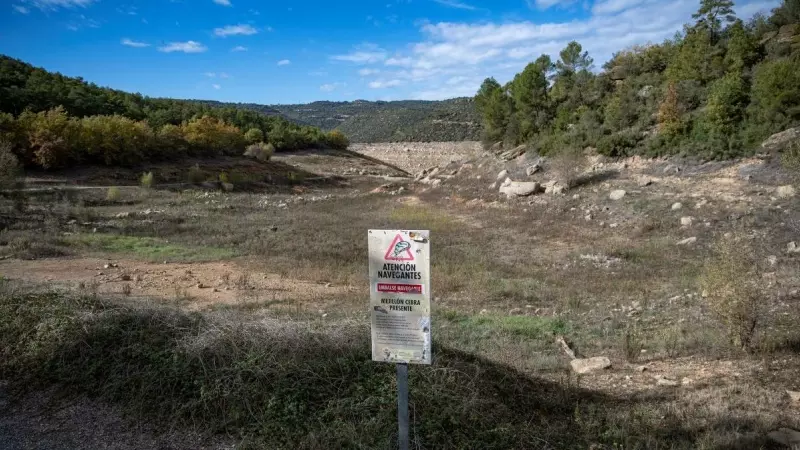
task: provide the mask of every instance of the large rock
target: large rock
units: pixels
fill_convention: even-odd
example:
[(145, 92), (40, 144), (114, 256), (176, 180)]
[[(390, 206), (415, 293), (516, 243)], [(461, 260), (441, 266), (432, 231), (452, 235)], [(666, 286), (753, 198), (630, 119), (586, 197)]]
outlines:
[(775, 192), (775, 195), (780, 198), (790, 198), (795, 196), (796, 192), (795, 188), (790, 185), (785, 185), (777, 188)]
[(780, 149), (794, 141), (800, 139), (800, 126), (795, 128), (791, 128), (781, 132), (774, 134), (765, 140), (760, 146), (765, 150), (776, 150)]
[(781, 429), (771, 432), (767, 435), (771, 440), (787, 447), (790, 449), (795, 449), (800, 448), (800, 432), (792, 429), (786, 428), (781, 428)]
[(800, 245), (799, 245), (794, 241), (787, 243), (787, 253), (800, 253)]
[(501, 170), (503, 171), (499, 172), (496, 178), (498, 181), (503, 180), (507, 177), (509, 173), (508, 172), (507, 170)]
[(612, 191), (609, 195), (610, 200), (619, 200), (623, 198), (626, 194), (626, 191), (621, 189), (620, 189)]
[(530, 177), (541, 170), (541, 166), (539, 164), (535, 164), (526, 168), (526, 175)]
[(499, 191), (509, 197), (522, 196), (526, 196), (540, 192), (542, 190), (541, 185), (537, 182), (512, 182), (501, 186)]
[(593, 358), (575, 359), (570, 362), (573, 371), (579, 374), (584, 374), (600, 370), (606, 369), (611, 367), (611, 361), (606, 357), (591, 357)]

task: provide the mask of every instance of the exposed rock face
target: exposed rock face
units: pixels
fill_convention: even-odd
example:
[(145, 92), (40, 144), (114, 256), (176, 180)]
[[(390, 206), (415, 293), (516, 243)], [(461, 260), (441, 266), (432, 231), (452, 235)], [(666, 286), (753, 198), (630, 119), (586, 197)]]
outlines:
[(513, 182), (501, 186), (499, 190), (509, 198), (517, 196), (526, 196), (543, 191), (541, 185), (537, 182), (517, 182), (511, 181)]
[(770, 151), (773, 150), (778, 150), (792, 142), (800, 139), (800, 126), (795, 128), (791, 128), (781, 132), (774, 134), (765, 140), (761, 145), (762, 149)]

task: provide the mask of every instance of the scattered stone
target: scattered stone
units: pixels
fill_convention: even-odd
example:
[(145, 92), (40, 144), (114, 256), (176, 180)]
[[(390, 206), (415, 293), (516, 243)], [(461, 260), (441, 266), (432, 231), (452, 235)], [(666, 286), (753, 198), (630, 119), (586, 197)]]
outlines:
[(678, 242), (677, 245), (689, 245), (694, 244), (697, 240), (697, 238), (695, 237), (689, 237)]
[(591, 357), (593, 358), (575, 359), (570, 362), (573, 371), (579, 374), (584, 374), (600, 370), (606, 369), (611, 367), (611, 361), (606, 357)]
[(211, 287), (202, 283), (198, 283), (196, 288), (203, 289)]
[(787, 390), (786, 392), (788, 395), (791, 401), (792, 402), (796, 404), (800, 404), (800, 391), (793, 391)]
[(503, 171), (499, 172), (496, 178), (498, 182), (499, 181), (505, 179), (509, 174), (507, 170), (501, 170)]
[(131, 280), (131, 276), (127, 274), (124, 274), (120, 276), (120, 280), (123, 281), (129, 281)]
[(662, 386), (671, 387), (675, 387), (679, 385), (677, 381), (666, 378), (660, 375), (657, 379), (657, 385)]
[(667, 174), (670, 173), (679, 173), (681, 169), (673, 164), (670, 164), (663, 168), (663, 173)]
[(636, 366), (635, 370), (639, 372), (644, 372), (648, 370), (648, 368), (646, 365)]
[(695, 204), (695, 209), (699, 209), (708, 204), (708, 202), (706, 199), (702, 199)]
[(526, 175), (530, 177), (541, 170), (541, 166), (539, 164), (535, 164), (526, 168)]
[(441, 179), (435, 179), (431, 181), (430, 184), (433, 187), (437, 187), (441, 185), (442, 181)]
[(225, 182), (222, 182), (221, 184), (224, 191), (227, 192), (232, 192), (234, 189), (234, 184)]
[(787, 253), (800, 253), (800, 246), (794, 241), (787, 243)]
[(682, 207), (683, 206), (682, 203), (678, 202), (672, 204), (671, 208), (673, 211), (680, 210)]
[(110, 263), (105, 263), (107, 264), (104, 264), (103, 268), (106, 269), (110, 269), (112, 267)]
[(501, 186), (510, 186), (513, 182), (510, 177), (509, 179), (508, 177), (502, 182)]
[(482, 309), (479, 313), (480, 315), (484, 315), (488, 314), (488, 310), (486, 309)]
[(276, 226), (274, 226), (269, 229), (273, 232), (277, 232), (278, 231), (278, 227)]
[(690, 216), (685, 216), (681, 218), (681, 226), (684, 227), (690, 227), (693, 223), (694, 218)]
[(134, 278), (135, 283), (136, 282), (140, 282), (143, 281), (143, 277), (142, 276), (137, 274)]
[(790, 198), (795, 196), (796, 192), (795, 188), (790, 185), (786, 185), (776, 188), (775, 195), (779, 198)]
[(511, 182), (510, 184), (501, 186), (499, 192), (505, 194), (509, 198), (517, 196), (526, 196), (540, 192), (542, 190), (541, 185), (537, 182)]
[(590, 214), (588, 214), (583, 218), (587, 221), (591, 221), (593, 218), (594, 217)]
[(638, 186), (641, 187), (645, 187), (649, 186), (653, 184), (653, 180), (651, 178), (647, 177), (640, 177), (638, 181)]
[(681, 381), (682, 386), (683, 385), (687, 385), (692, 384), (693, 380), (687, 377), (683, 377)]
[(787, 428), (782, 428), (778, 430), (774, 431), (767, 434), (768, 438), (775, 442), (790, 448), (791, 449), (797, 448), (800, 444), (800, 432)]
[(133, 214), (130, 212), (119, 212), (121, 213), (117, 213), (114, 217), (118, 219), (127, 218), (131, 216)]
[(509, 315), (521, 315), (523, 314), (523, 310), (520, 308), (513, 308), (509, 311)]
[(619, 189), (613, 191), (609, 194), (609, 198), (612, 200), (619, 200), (626, 196), (626, 191), (624, 190)]
[(767, 258), (767, 263), (768, 261), (769, 265), (774, 266), (776, 265), (778, 260), (777, 256), (773, 255), (769, 255)]
[(566, 187), (562, 185), (558, 184), (555, 184), (550, 187), (549, 192), (550, 194), (557, 195), (561, 195), (565, 193), (566, 189)]

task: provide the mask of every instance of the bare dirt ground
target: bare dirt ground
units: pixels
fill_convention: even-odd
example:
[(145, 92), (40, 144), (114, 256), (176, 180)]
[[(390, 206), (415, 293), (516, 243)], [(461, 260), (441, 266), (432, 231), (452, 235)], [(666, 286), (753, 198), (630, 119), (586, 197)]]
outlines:
[[(665, 419), (699, 426), (694, 448), (768, 448), (766, 432), (782, 427), (800, 429), (800, 405), (788, 393), (800, 391), (800, 340), (796, 325), (800, 318), (800, 251), (800, 206), (788, 180), (770, 158), (704, 163), (675, 160), (586, 158), (570, 174), (575, 184), (562, 192), (552, 188), (565, 179), (563, 162), (524, 156), (505, 162), (482, 151), (477, 143), (353, 145), (354, 151), (390, 163), (392, 167), (350, 155), (307, 152), (278, 156), (267, 172), (286, 183), (268, 191), (236, 188), (233, 192), (126, 189), (122, 201), (104, 201), (104, 192), (82, 194), (78, 199), (52, 195), (32, 200), (25, 215), (10, 213), (0, 234), (0, 274), (4, 278), (51, 285), (83, 295), (108, 295), (166, 302), (194, 312), (222, 308), (310, 316), (327, 321), (364, 320), (366, 228), (430, 228), (436, 247), (433, 263), (434, 334), (440, 342), (529, 374), (625, 398), (647, 398), (647, 408), (595, 419), (609, 429), (625, 429), (627, 423), (656, 430)], [(744, 236), (754, 250), (763, 282), (757, 350), (748, 354), (731, 347), (699, 281), (718, 244), (733, 236)], [(41, 409), (41, 400), (26, 398), (0, 420), (0, 436), (13, 430), (27, 439), (56, 422), (75, 432), (83, 421), (45, 413), (44, 425), (16, 426)], [(612, 367), (575, 377), (554, 337), (564, 335), (573, 343), (580, 357), (607, 356)], [(162, 441), (141, 441), (133, 447), (72, 446), (72, 442), (106, 442), (104, 431), (84, 431), (92, 436), (73, 434), (62, 448), (160, 448)], [(507, 178), (514, 182), (537, 182), (542, 193), (508, 197), (499, 190)], [(101, 425), (108, 419), (111, 434), (126, 433), (112, 419), (91, 418)], [(95, 182), (114, 183), (109, 174), (92, 174)], [(9, 448), (52, 448), (21, 443)], [(247, 166), (248, 174), (266, 170)], [(167, 179), (181, 179), (177, 170)], [(396, 167), (414, 175), (406, 178)]]

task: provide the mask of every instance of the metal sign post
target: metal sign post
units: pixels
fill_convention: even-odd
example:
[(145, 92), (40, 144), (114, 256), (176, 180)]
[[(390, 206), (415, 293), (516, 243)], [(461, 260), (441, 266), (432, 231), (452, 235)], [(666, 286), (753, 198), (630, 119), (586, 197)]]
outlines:
[(398, 392), (398, 421), (399, 427), (398, 442), (400, 450), (409, 450), (409, 423), (408, 400), (408, 365), (404, 363), (398, 363), (396, 365)]
[(398, 442), (400, 450), (407, 450), (410, 444), (409, 431), (409, 403), (408, 364), (431, 364), (430, 275), (430, 237), (428, 230), (368, 230), (370, 286), (370, 306), (373, 361), (396, 363), (398, 394)]

